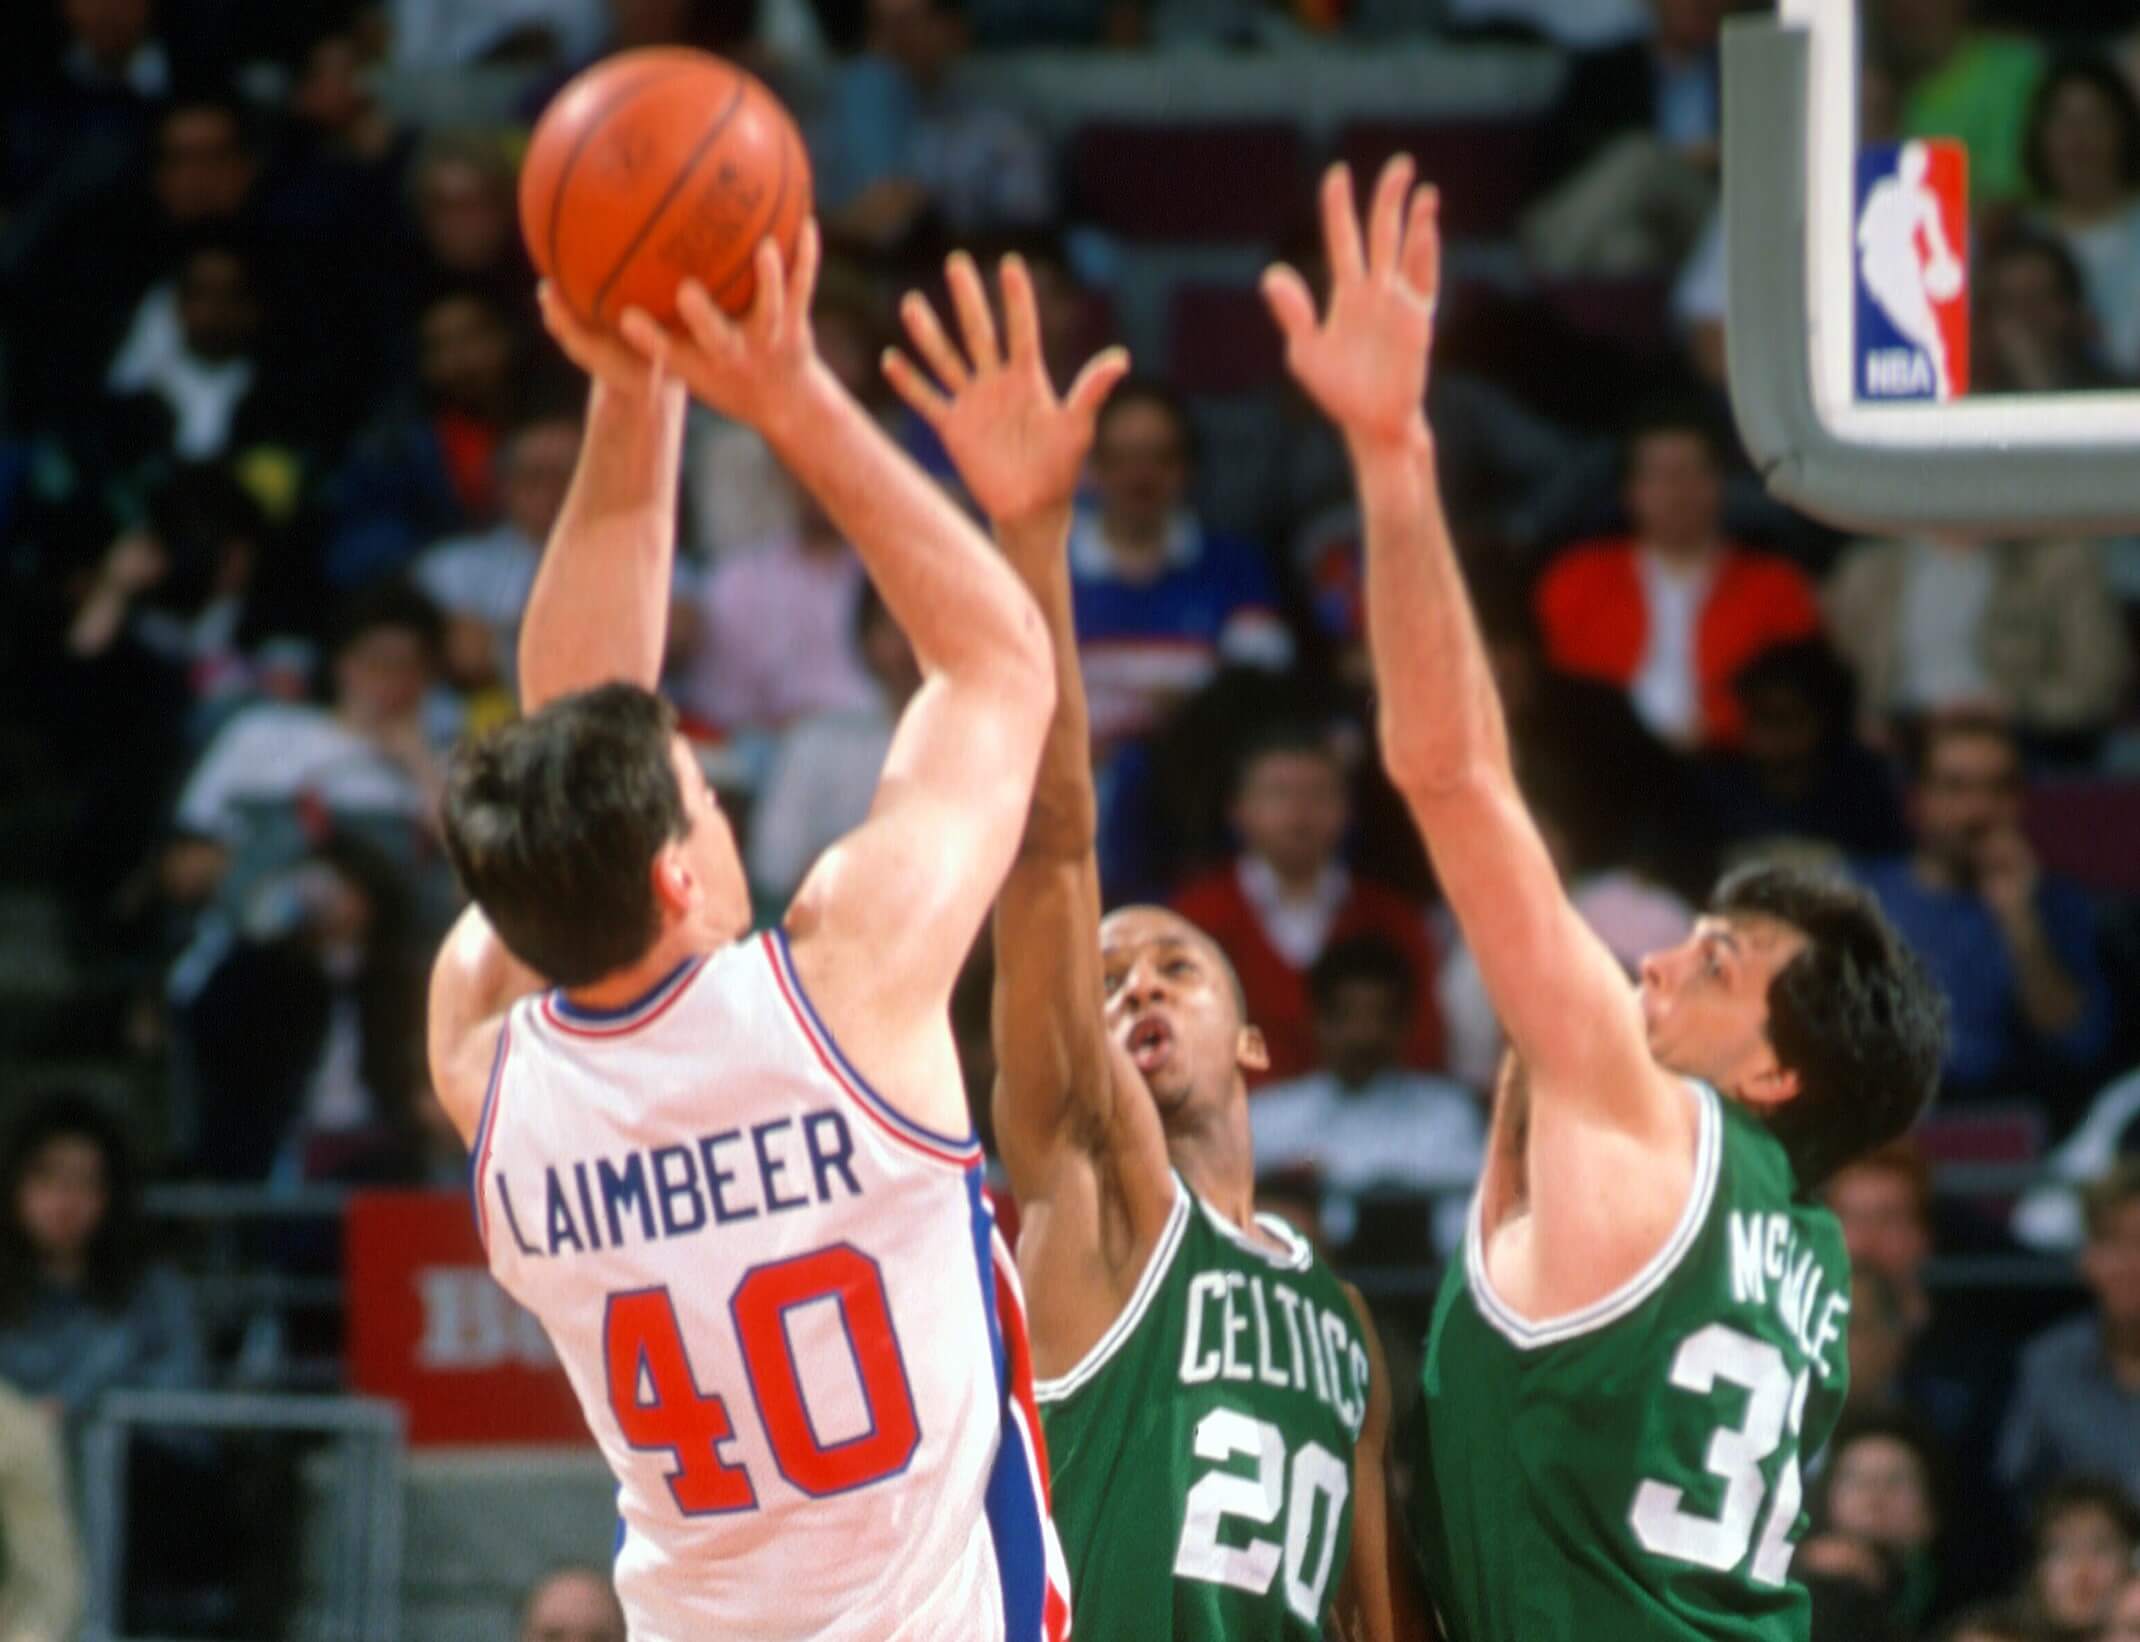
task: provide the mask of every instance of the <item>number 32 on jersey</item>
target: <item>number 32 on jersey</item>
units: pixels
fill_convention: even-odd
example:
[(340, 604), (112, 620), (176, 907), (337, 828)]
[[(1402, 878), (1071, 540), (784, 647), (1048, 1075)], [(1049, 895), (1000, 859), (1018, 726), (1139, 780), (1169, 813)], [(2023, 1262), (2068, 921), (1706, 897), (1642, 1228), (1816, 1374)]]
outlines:
[[(1745, 1412), (1736, 1427), (1722, 1426), (1710, 1437), (1704, 1468), (1724, 1484), (1721, 1507), (1713, 1518), (1686, 1510), (1684, 1489), (1654, 1479), (1642, 1481), (1631, 1504), (1629, 1524), (1642, 1547), (1654, 1554), (1724, 1573), (1734, 1572), (1754, 1549), (1749, 1576), (1754, 1584), (1777, 1588), (1786, 1580), (1803, 1490), (1798, 1444), (1810, 1383), (1810, 1368), (1792, 1376), (1784, 1355), (1776, 1346), (1718, 1322), (1687, 1336), (1675, 1355), (1668, 1378), (1673, 1388), (1706, 1398), (1728, 1385), (1746, 1392)], [(1788, 1438), (1790, 1449), (1772, 1490), (1765, 1482), (1761, 1470)], [(1761, 1524), (1758, 1547), (1753, 1543), (1758, 1520)]]
[[(738, 1283), (728, 1302), (751, 1393), (778, 1471), (788, 1483), (814, 1499), (843, 1493), (901, 1474), (919, 1445), (921, 1432), (880, 1269), (870, 1257), (845, 1242), (751, 1270)], [(678, 1510), (688, 1517), (755, 1509), (758, 1494), (746, 1467), (723, 1460), (719, 1449), (736, 1435), (726, 1398), (701, 1388), (688, 1356), (668, 1288), (656, 1287), (611, 1295), (603, 1324), (608, 1403), (626, 1443), (638, 1450), (667, 1450), (677, 1462), (667, 1481)], [(787, 1335), (790, 1312), (820, 1302), (832, 1303), (850, 1345), (867, 1419), (866, 1429), (853, 1438), (821, 1443), (808, 1410)]]

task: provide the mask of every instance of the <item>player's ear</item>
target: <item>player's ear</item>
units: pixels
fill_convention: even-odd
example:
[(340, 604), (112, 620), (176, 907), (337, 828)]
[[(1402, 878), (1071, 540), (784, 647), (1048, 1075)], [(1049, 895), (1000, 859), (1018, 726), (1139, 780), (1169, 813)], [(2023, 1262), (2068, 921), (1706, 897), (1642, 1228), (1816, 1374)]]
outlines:
[(697, 898), (699, 886), (683, 851), (676, 842), (672, 841), (661, 846), (650, 866), (650, 879), (657, 906), (663, 913), (674, 916), (685, 913)]
[(1801, 1088), (1798, 1072), (1785, 1068), (1771, 1057), (1764, 1069), (1757, 1072), (1742, 1085), (1739, 1094), (1746, 1104), (1763, 1109), (1779, 1107), (1797, 1097)]
[(1258, 1072), (1268, 1070), (1270, 1063), (1266, 1041), (1259, 1027), (1245, 1024), (1239, 1030), (1236, 1049), (1237, 1066), (1243, 1071)]

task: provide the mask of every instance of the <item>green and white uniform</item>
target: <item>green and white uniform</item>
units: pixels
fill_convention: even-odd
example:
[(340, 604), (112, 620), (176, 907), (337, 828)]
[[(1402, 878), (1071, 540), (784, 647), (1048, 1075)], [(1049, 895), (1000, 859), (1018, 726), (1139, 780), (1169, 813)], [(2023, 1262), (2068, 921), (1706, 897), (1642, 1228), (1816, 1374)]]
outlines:
[(1350, 1546), (1352, 1459), (1367, 1407), (1370, 1358), (1357, 1319), (1336, 1277), (1282, 1221), (1259, 1221), (1289, 1252), (1260, 1248), (1190, 1191), (1177, 1175), (1175, 1203), (1163, 1234), (1123, 1313), (1074, 1370), (1035, 1386), (1050, 1456), (1053, 1516), (1070, 1571), (1078, 1635), (1108, 1642), (1317, 1642)]
[(1701, 1111), (1693, 1193), (1669, 1241), (1645, 1269), (1615, 1293), (1573, 1315), (1527, 1324), (1499, 1300), (1486, 1273), (1478, 1206), (1439, 1297), (1427, 1348), (1417, 1520), (1427, 1575), (1453, 1642), (1527, 1642), (1574, 1637), (1600, 1642), (1805, 1642), (1809, 1620), (1806, 1594), (1787, 1580), (1791, 1551), (1804, 1523), (1802, 1463), (1825, 1444), (1845, 1398), (1850, 1275), (1839, 1227), (1827, 1210), (1800, 1197), (1783, 1147), (1757, 1119), (1703, 1085), (1692, 1086)]

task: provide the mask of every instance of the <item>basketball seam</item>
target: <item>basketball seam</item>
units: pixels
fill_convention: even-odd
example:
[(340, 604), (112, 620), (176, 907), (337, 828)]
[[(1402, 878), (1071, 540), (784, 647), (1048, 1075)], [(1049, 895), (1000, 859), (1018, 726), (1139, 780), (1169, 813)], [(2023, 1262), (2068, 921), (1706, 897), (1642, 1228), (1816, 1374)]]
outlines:
[(685, 70), (681, 64), (665, 70), (659, 65), (649, 65), (648, 72), (621, 88), (588, 119), (561, 165), (550, 195), (550, 214), (546, 237), (550, 276), (569, 307), (573, 307), (559, 258), (559, 235), (570, 177), (587, 146), (629, 99)]
[(735, 287), (743, 274), (755, 270), (755, 254), (758, 244), (779, 220), (789, 185), (791, 141), (783, 140), (780, 146), (780, 165), (777, 188), (760, 233), (746, 241), (736, 263), (711, 291), (718, 305), (725, 307), (721, 299)]
[(739, 75), (730, 100), (699, 140), (644, 221), (626, 245), (597, 291), (592, 308), (593, 316), (599, 321), (606, 301), (626, 268), (679, 193), (687, 186), (697, 166), (742, 105), (748, 89), (748, 81)]

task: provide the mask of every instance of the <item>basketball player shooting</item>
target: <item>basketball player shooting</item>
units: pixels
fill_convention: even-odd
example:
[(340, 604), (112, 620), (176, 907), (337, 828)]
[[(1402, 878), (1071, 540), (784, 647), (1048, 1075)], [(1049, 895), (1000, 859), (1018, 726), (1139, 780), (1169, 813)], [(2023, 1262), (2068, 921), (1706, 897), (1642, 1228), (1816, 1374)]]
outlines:
[[(986, 1209), (946, 1011), (955, 976), (1017, 847), (1054, 692), (1046, 634), (1030, 599), (972, 524), (881, 433), (817, 358), (808, 321), (819, 242), (806, 224), (792, 270), (770, 242), (758, 248), (754, 307), (733, 324), (688, 282), (674, 335), (631, 311), (615, 337), (582, 328), (546, 288), (546, 322), (593, 379), (586, 446), (526, 612), (519, 661), (526, 719), (457, 755), (446, 799), (447, 846), (473, 901), (440, 954), (430, 1000), (430, 1062), (442, 1102), (472, 1146), (477, 1213), (494, 1273), (547, 1329), (619, 1486), (618, 1586), (636, 1642), (820, 1638), (1051, 1641), (1068, 1634), (1067, 1599), (1046, 1514), (1017, 1286)], [(926, 681), (902, 715), (869, 818), (821, 859), (779, 929), (750, 940), (746, 884), (731, 829), (659, 697), (685, 388), (759, 431), (850, 539), (912, 643)]]
[(1920, 969), (1868, 900), (1840, 882), (1766, 868), (1726, 880), (1685, 944), (1644, 960), (1636, 988), (1570, 905), (1516, 788), (1506, 727), (1437, 495), (1433, 438), (1422, 414), (1439, 277), (1436, 199), (1399, 159), (1380, 178), (1364, 245), (1349, 176), (1333, 171), (1321, 195), (1333, 290), (1321, 320), (1299, 275), (1275, 268), (1265, 282), (1294, 376), (1344, 433), (1366, 517), (1369, 630), (1385, 765), (1408, 804), (1512, 1044), (1462, 1256), (1446, 1275), (1427, 1344), (1421, 1522), (1429, 1584), (1455, 1642), (1532, 1642), (1541, 1637), (1804, 1640), (1807, 1597), (1788, 1580), (1791, 1549), (1804, 1521), (1802, 1459), (1824, 1443), (1844, 1399), (1849, 1272), (1837, 1224), (1812, 1196), (1837, 1167), (1906, 1130), (1930, 1096), (1941, 1057), (1941, 1007)]
[(1207, 936), (1168, 910), (1131, 907), (1101, 922), (1087, 711), (1072, 620), (1067, 551), (1073, 497), (1099, 406), (1129, 365), (1118, 349), (1089, 363), (1059, 403), (1044, 373), (1030, 276), (1015, 257), (1001, 270), (1006, 348), (972, 261), (960, 255), (947, 270), (965, 347), (954, 346), (924, 299), (910, 295), (903, 316), (925, 371), (896, 352), (885, 363), (892, 385), (937, 431), (1049, 623), (1058, 695), (1029, 820), (996, 913), (995, 1135), (1021, 1209), (1020, 1271), (1034, 1294), (1033, 1349), (1054, 1479), (1053, 1497), (1084, 1635), (1186, 1642), (1317, 1642), (1332, 1617), (1348, 1639), (1424, 1635), (1404, 1577), (1394, 1574), (1384, 1467), (1390, 1390), (1366, 1308), (1283, 1222), (1257, 1216), (1244, 1071), (1263, 1065), (1263, 1048), (1226, 959)]

